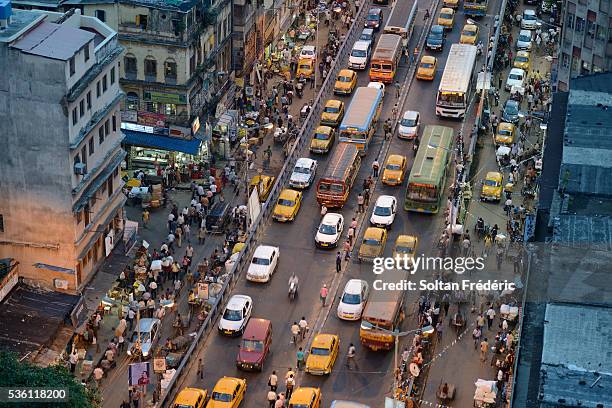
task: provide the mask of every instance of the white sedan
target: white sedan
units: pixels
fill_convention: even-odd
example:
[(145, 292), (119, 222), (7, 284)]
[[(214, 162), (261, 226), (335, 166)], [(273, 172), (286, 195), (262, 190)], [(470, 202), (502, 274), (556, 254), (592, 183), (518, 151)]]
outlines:
[(253, 302), (251, 297), (244, 295), (235, 295), (230, 298), (219, 322), (218, 329), (221, 334), (228, 335), (241, 335), (243, 332), (251, 316)]
[(337, 213), (327, 213), (323, 218), (317, 230), (315, 237), (315, 243), (317, 247), (324, 248), (331, 248), (336, 247), (343, 231), (344, 225), (344, 219), (342, 215)]
[(397, 207), (397, 201), (394, 196), (384, 195), (380, 195), (376, 201), (372, 214), (370, 218), (370, 222), (373, 226), (385, 228), (389, 228), (394, 221), (396, 215)]
[(248, 281), (265, 283), (269, 281), (278, 264), (279, 252), (279, 248), (273, 246), (261, 245), (256, 248), (251, 262), (247, 270), (246, 278)]
[(346, 284), (337, 309), (337, 316), (341, 319), (354, 321), (360, 319), (366, 303), (367, 301), (369, 290), (369, 285), (365, 280), (357, 279), (351, 279)]
[(298, 189), (302, 189), (307, 188), (313, 183), (315, 178), (317, 166), (317, 161), (309, 158), (299, 158), (295, 165), (289, 181), (289, 185), (294, 188)]
[(316, 59), (316, 47), (313, 45), (304, 45), (302, 48), (301, 53), (300, 51), (299, 59)]

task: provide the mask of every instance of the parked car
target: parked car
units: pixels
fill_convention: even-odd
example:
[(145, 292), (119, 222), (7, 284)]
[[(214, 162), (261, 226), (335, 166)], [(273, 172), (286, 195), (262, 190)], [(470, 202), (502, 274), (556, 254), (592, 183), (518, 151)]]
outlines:
[(365, 23), (365, 27), (375, 29), (373, 30), (378, 31), (382, 25), (383, 21), (383, 12), (381, 8), (371, 8), (368, 12)]
[(260, 200), (262, 203), (266, 201), (269, 195), (274, 184), (275, 178), (274, 176), (262, 175), (255, 175), (251, 180), (249, 186), (249, 195), (254, 188), (258, 188), (258, 192)]
[(278, 266), (278, 262), (280, 251), (278, 247), (263, 245), (261, 245), (256, 248), (246, 274), (246, 280), (254, 282), (268, 282)]
[(526, 30), (520, 30), (519, 34), (517, 38), (516, 45), (517, 50), (531, 50), (532, 46), (532, 31)]
[(251, 316), (253, 304), (252, 298), (246, 295), (233, 295), (228, 302), (219, 321), (218, 329), (221, 334), (228, 335), (238, 335), (242, 334)]
[(359, 279), (350, 279), (345, 286), (338, 305), (337, 311), (337, 315), (339, 319), (353, 321), (361, 319), (361, 316), (368, 298), (369, 292), (369, 286), (367, 281)]
[(525, 9), (523, 11), (520, 25), (522, 29), (530, 30), (534, 30), (538, 28), (541, 24), (538, 20), (535, 10), (531, 9)]
[(445, 34), (444, 27), (440, 25), (432, 25), (432, 26), (427, 37), (426, 44), (427, 49), (440, 51), (443, 49), (445, 40)]
[(317, 230), (315, 237), (315, 243), (318, 248), (332, 248), (337, 246), (342, 234), (344, 226), (344, 220), (343, 215), (336, 213), (327, 213), (323, 218)]
[(395, 219), (397, 208), (397, 200), (394, 196), (386, 195), (382, 195), (377, 198), (370, 220), (371, 225), (377, 227), (386, 228), (390, 228)]
[[(159, 340), (161, 335), (160, 330), (161, 324), (161, 320), (156, 318), (141, 318), (139, 321), (139, 325), (132, 334), (128, 347), (127, 354), (130, 356), (137, 356), (141, 354), (144, 358), (150, 358), (154, 347)], [(139, 344), (140, 350), (138, 350), (137, 343)]]
[(404, 139), (413, 139), (417, 137), (419, 132), (420, 124), (420, 113), (417, 111), (412, 111), (408, 110), (410, 111), (405, 111), (399, 124), (398, 129), (398, 137)]
[(205, 219), (205, 228), (207, 232), (212, 234), (216, 233), (219, 234), (224, 232), (226, 226), (230, 223), (231, 219), (231, 211), (229, 203), (225, 202), (217, 201), (211, 207)]
[(301, 189), (308, 188), (314, 182), (317, 166), (317, 161), (309, 158), (299, 158), (296, 162), (292, 173), (289, 181), (289, 185), (294, 188)]

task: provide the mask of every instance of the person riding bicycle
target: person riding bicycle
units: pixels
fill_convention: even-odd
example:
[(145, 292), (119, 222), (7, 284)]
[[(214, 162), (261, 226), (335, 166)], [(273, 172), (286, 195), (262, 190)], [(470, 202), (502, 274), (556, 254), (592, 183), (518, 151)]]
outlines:
[(299, 278), (293, 273), (288, 282), (290, 290), (291, 290), (292, 286), (294, 289), (296, 293), (297, 291), (299, 282)]

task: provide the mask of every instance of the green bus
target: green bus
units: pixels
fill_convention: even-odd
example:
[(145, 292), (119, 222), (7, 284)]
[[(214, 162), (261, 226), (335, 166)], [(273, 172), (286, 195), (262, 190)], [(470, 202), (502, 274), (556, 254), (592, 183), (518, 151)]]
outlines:
[(404, 208), (408, 211), (427, 213), (438, 213), (444, 191), (447, 170), (452, 151), (453, 136), (454, 130), (449, 127), (428, 125), (424, 129), (420, 144), (408, 180)]

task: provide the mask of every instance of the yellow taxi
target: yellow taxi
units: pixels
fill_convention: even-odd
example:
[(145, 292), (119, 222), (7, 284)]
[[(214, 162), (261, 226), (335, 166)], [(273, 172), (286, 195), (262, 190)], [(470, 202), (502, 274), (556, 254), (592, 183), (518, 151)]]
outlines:
[(174, 401), (173, 408), (202, 408), (205, 406), (207, 395), (207, 391), (202, 389), (196, 388), (188, 388), (190, 387), (182, 389)]
[(501, 144), (507, 145), (511, 145), (514, 141), (516, 129), (514, 124), (505, 122), (501, 122), (497, 127), (497, 131), (495, 137), (495, 142)]
[(333, 146), (335, 137), (335, 132), (333, 128), (328, 126), (318, 126), (315, 131), (311, 140), (310, 147), (310, 152), (320, 154), (329, 152)]
[(314, 76), (315, 64), (315, 60), (310, 58), (303, 58), (299, 60), (296, 75), (297, 78), (303, 76), (308, 79), (312, 79)]
[(459, 0), (444, 0), (443, 5), (445, 7), (456, 9), (459, 7)]
[(400, 185), (403, 181), (407, 163), (407, 160), (405, 156), (394, 154), (388, 156), (388, 158), (384, 167), (382, 181), (383, 183), (391, 186), (395, 186)]
[(359, 249), (358, 258), (360, 261), (369, 260), (373, 260), (374, 258), (382, 256), (387, 240), (387, 231), (385, 228), (373, 227), (368, 227), (363, 236), (362, 243)]
[(342, 69), (338, 74), (337, 79), (334, 86), (334, 94), (343, 94), (347, 95), (352, 93), (355, 88), (357, 84), (357, 75), (355, 71), (348, 69)]
[(528, 72), (530, 68), (530, 63), (531, 61), (530, 56), (530, 52), (528, 51), (520, 50), (522, 51), (517, 51), (517, 53), (513, 61), (513, 67), (522, 69), (526, 72)]
[(395, 245), (393, 251), (393, 256), (395, 259), (398, 255), (401, 259), (405, 256), (414, 261), (414, 259), (418, 245), (418, 237), (409, 235), (399, 235), (396, 240)]
[(463, 44), (475, 45), (478, 39), (479, 29), (477, 25), (473, 24), (466, 24), (463, 28), (460, 39), (460, 43)]
[(239, 406), (244, 397), (246, 389), (246, 380), (232, 377), (221, 377), (213, 389), (210, 400), (207, 405), (207, 408), (235, 408)]
[(330, 374), (339, 352), (339, 337), (332, 334), (317, 334), (311, 344), (308, 357), (306, 361), (305, 372), (314, 375), (323, 375)]
[(302, 193), (298, 191), (290, 189), (283, 189), (280, 194), (277, 203), (274, 208), (273, 213), (273, 219), (280, 222), (293, 221), (297, 215), (301, 205)]
[(416, 77), (418, 79), (424, 80), (428, 80), (432, 81), (434, 79), (437, 67), (437, 58), (430, 56), (426, 55), (422, 57), (417, 70)]
[(275, 181), (275, 177), (266, 175), (256, 175), (251, 179), (249, 187), (249, 194), (254, 188), (258, 188), (259, 198), (262, 203), (266, 201), (270, 193)]
[(288, 408), (320, 408), (321, 402), (321, 393), (320, 388), (308, 387), (299, 387), (294, 390), (289, 401)]
[(482, 189), (480, 197), (481, 201), (500, 201), (502, 192), (503, 177), (501, 173), (497, 172), (488, 172), (482, 184)]
[(344, 102), (333, 99), (329, 99), (326, 103), (321, 116), (320, 124), (335, 127), (339, 126), (344, 116), (345, 110)]
[(455, 13), (453, 9), (451, 8), (445, 7), (440, 10), (439, 16), (438, 14), (437, 24), (442, 26), (446, 29), (448, 30), (452, 30), (454, 23)]

